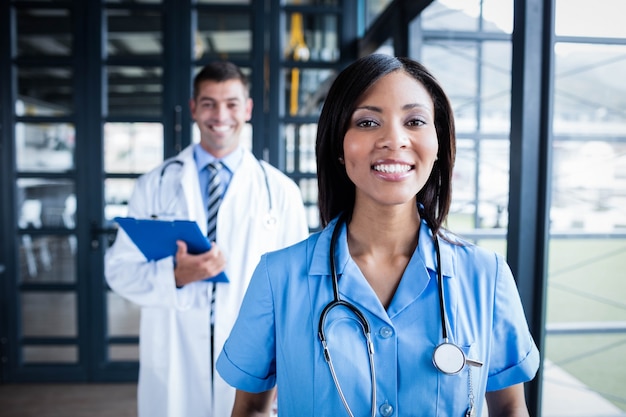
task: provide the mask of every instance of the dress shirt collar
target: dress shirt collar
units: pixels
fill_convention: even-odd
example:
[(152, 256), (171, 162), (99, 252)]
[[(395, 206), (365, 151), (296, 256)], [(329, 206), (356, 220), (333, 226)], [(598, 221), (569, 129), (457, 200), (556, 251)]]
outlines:
[[(206, 168), (207, 165), (218, 160), (218, 159), (204, 149), (199, 143), (194, 146), (194, 158), (199, 172)], [(243, 146), (238, 146), (234, 151), (219, 160), (228, 170), (230, 173), (234, 173), (241, 163), (243, 156)]]

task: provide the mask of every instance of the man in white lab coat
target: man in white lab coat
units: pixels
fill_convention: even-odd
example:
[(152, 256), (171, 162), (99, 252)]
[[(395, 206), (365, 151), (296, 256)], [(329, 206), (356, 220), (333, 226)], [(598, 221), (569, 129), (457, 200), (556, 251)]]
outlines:
[[(140, 343), (140, 370), (138, 392), (138, 417), (229, 417), (234, 400), (234, 391), (214, 370), (214, 363), (235, 320), (251, 275), (263, 253), (283, 247), (304, 239), (308, 234), (305, 212), (300, 192), (296, 184), (274, 167), (257, 160), (241, 143), (242, 130), (252, 114), (252, 101), (248, 95), (248, 81), (239, 68), (228, 62), (216, 62), (205, 67), (194, 79), (194, 95), (190, 102), (191, 114), (201, 133), (201, 140), (138, 179), (128, 207), (128, 216), (138, 218), (187, 219), (196, 221), (203, 232), (207, 231), (207, 190), (210, 174), (205, 166), (219, 160), (223, 166), (219, 173), (224, 191), (217, 219), (216, 240), (211, 250), (203, 254), (190, 255), (184, 242), (179, 242), (176, 255), (149, 263), (121, 228), (114, 244), (107, 252), (105, 260), (105, 277), (111, 288), (125, 298), (141, 306)], [(223, 270), (230, 282), (216, 284), (204, 280)], [(211, 302), (214, 286), (215, 292), (213, 307)]]

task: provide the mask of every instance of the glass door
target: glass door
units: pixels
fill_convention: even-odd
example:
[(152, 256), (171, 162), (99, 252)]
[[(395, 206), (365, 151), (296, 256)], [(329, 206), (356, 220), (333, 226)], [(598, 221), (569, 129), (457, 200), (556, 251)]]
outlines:
[[(2, 142), (2, 196), (13, 204), (4, 204), (0, 244), (2, 272), (2, 299), (1, 344), (3, 381), (108, 381), (135, 380), (137, 376), (139, 309), (109, 290), (103, 276), (103, 255), (115, 236), (114, 216), (125, 215), (125, 206), (136, 178), (191, 142), (191, 124), (187, 109), (193, 70), (192, 56), (194, 33), (191, 2), (155, 1), (136, 3), (85, 1), (32, 2), (12, 1), (2, 4), (3, 34), (11, 37), (0, 61), (3, 75), (7, 74), (0, 111), (3, 117)], [(220, 18), (207, 27), (219, 36)]]
[[(137, 178), (197, 139), (198, 133), (191, 120), (188, 107), (193, 76), (205, 64), (214, 59), (227, 59), (242, 67), (251, 79), (251, 96), (255, 105), (249, 129), (250, 147), (255, 155), (283, 170), (299, 184), (310, 210), (310, 229), (318, 227), (312, 147), (318, 112), (330, 79), (349, 57), (343, 55), (356, 35), (353, 26), (341, 22), (340, 15), (353, 15), (355, 1), (271, 1), (271, 6), (249, 0), (149, 0), (138, 2), (111, 0), (59, 0), (54, 2), (10, 0), (0, 3), (0, 199), (0, 378), (3, 382), (40, 381), (133, 381), (137, 379), (138, 357), (139, 308), (111, 291), (104, 280), (104, 253), (116, 237), (115, 216), (126, 216), (126, 206)], [(293, 39), (306, 43), (309, 58), (292, 54)]]
[(77, 116), (79, 65), (75, 60), (77, 30), (74, 11), (69, 3), (43, 7), (23, 5), (16, 2), (11, 14), (16, 36), (12, 53), (13, 58), (11, 76), (13, 83), (10, 108), (12, 141), (9, 148), (13, 151), (12, 195), (13, 207), (13, 252), (7, 248), (7, 272), (4, 286), (10, 290), (9, 303), (11, 321), (4, 341), (7, 366), (14, 379), (28, 379), (32, 376), (48, 376), (55, 372), (62, 372), (65, 378), (84, 378), (86, 374), (84, 349), (90, 341), (82, 338), (81, 319), (87, 288), (77, 269), (79, 257), (86, 255), (86, 248), (78, 240), (76, 223), (79, 203), (76, 160), (79, 123)]

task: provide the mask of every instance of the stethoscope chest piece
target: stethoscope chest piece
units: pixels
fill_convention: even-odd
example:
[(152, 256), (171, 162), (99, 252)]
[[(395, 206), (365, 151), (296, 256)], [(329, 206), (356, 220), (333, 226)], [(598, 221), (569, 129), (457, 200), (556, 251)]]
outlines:
[(432, 360), (436, 368), (442, 372), (449, 375), (454, 375), (460, 372), (466, 364), (466, 358), (461, 348), (454, 344), (447, 342), (443, 342), (434, 349)]

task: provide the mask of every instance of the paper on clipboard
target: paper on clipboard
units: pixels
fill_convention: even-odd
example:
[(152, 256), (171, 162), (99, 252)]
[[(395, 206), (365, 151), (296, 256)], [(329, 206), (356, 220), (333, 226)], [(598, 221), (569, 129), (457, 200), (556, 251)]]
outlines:
[[(187, 220), (174, 220), (170, 221), (151, 219), (138, 219), (130, 217), (118, 217), (113, 218), (127, 234), (144, 255), (148, 261), (161, 259), (175, 254), (177, 250), (176, 240), (186, 241), (189, 253), (194, 254), (203, 253), (211, 249), (211, 244), (207, 238), (202, 232), (196, 222)], [(205, 279), (205, 281), (218, 282), (229, 282), (226, 273), (222, 272), (216, 276)]]

